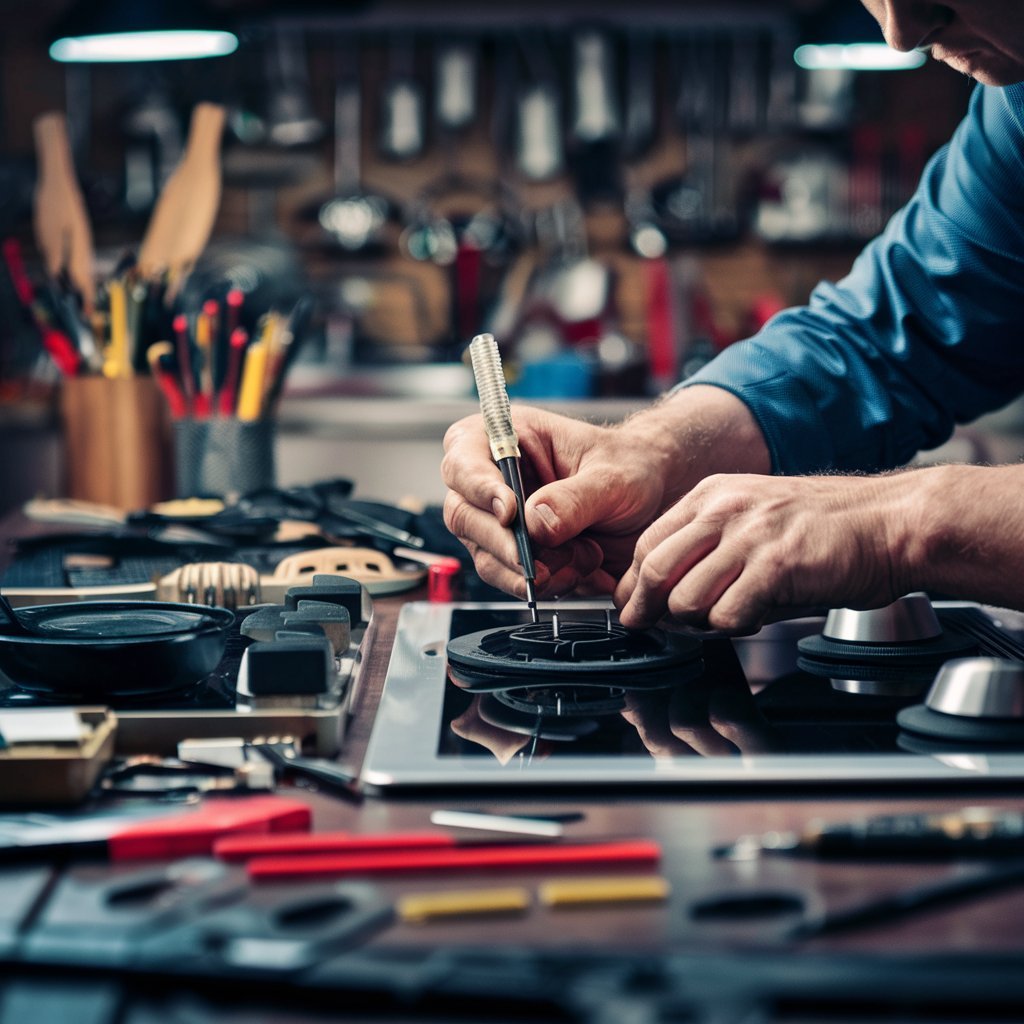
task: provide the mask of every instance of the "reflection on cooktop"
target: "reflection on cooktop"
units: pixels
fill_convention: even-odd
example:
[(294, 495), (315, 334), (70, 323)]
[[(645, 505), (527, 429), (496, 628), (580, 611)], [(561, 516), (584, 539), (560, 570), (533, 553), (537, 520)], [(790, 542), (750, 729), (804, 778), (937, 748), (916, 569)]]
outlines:
[[(828, 787), (838, 784), (930, 784), (974, 786), (1024, 780), (1024, 743), (963, 752), (955, 740), (924, 751), (907, 744), (899, 712), (924, 701), (932, 679), (864, 682), (809, 673), (799, 666), (799, 640), (823, 633), (825, 613), (772, 624), (750, 637), (734, 639), (664, 630), (660, 634), (626, 635), (607, 601), (568, 600), (541, 604), (539, 627), (531, 627), (525, 605), (411, 602), (401, 609), (386, 677), (361, 772), (365, 786), (382, 794), (423, 787), (636, 787), (775, 786)], [(941, 629), (969, 639), (978, 656), (1024, 662), (1024, 618), (963, 602), (936, 602)], [(651, 651), (671, 657), (648, 677), (641, 668)], [(865, 642), (858, 628), (837, 630), (844, 642)]]
[[(796, 636), (792, 628), (767, 629), (754, 638), (697, 640), (690, 636), (663, 633), (629, 634), (603, 611), (582, 609), (532, 627), (526, 615), (512, 609), (457, 607), (452, 610), (447, 647), (448, 662), (437, 751), (439, 758), (528, 762), (569, 757), (736, 758), (745, 755), (897, 754), (904, 750), (896, 717), (902, 709), (919, 702), (932, 677), (906, 671), (905, 686), (878, 690), (796, 667)], [(1002, 655), (1013, 649), (1024, 659), (1023, 647), (973, 607), (943, 611), (943, 627), (971, 640), (957, 649), (998, 646)], [(760, 669), (766, 660), (780, 669), (767, 679)], [(643, 662), (653, 658), (657, 667), (644, 679)], [(583, 642), (573, 655), (573, 641)]]

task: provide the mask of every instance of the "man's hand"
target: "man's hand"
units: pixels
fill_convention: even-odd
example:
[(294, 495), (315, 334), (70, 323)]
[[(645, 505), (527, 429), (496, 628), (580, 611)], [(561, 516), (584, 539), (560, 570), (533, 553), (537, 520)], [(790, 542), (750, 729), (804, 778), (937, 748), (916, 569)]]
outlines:
[[(610, 593), (632, 560), (636, 539), (664, 510), (709, 472), (767, 472), (770, 467), (765, 441), (745, 405), (729, 393), (716, 387), (696, 386), (669, 396), (616, 426), (598, 426), (529, 407), (513, 406), (513, 423), (518, 434), (527, 499), (524, 518), (534, 546), (538, 594), (554, 596), (576, 591)], [(446, 526), (469, 548), (481, 578), (502, 590), (523, 597), (525, 588), (510, 527), (515, 515), (514, 497), (491, 458), (482, 419), (476, 415), (457, 422), (447, 431), (441, 477), (449, 489), (444, 510)]]
[[(629, 438), (617, 428), (598, 426), (532, 408), (514, 407), (513, 420), (519, 439), (527, 500), (524, 518), (534, 546), (538, 594), (557, 595), (571, 591), (586, 579), (588, 589), (609, 592), (632, 559), (636, 539), (664, 505), (665, 457), (655, 448), (637, 451)], [(449, 489), (444, 508), (445, 525), (469, 548), (482, 579), (510, 593), (523, 594), (524, 583), (510, 526), (515, 518), (515, 499), (491, 457), (481, 416), (471, 416), (454, 424), (446, 433), (442, 477)]]
[(910, 585), (905, 554), (922, 511), (919, 502), (922, 471), (873, 477), (774, 477), (747, 475), (724, 475), (707, 478), (673, 506), (639, 538), (633, 563), (614, 592), (622, 623), (631, 628), (649, 627), (666, 615), (675, 621), (736, 633), (753, 631), (776, 612), (810, 606), (881, 607), (902, 595)]

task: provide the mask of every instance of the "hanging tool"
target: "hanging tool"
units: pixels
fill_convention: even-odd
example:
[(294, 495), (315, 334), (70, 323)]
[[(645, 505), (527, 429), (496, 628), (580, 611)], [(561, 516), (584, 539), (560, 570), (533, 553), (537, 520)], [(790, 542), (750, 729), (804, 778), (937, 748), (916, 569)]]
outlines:
[(38, 166), (38, 178), (33, 201), (33, 223), (36, 242), (43, 256), (47, 272), (55, 280), (65, 274), (81, 298), (83, 312), (88, 319), (93, 310), (95, 288), (93, 242), (84, 200), (76, 179), (65, 115), (58, 113), (47, 113), (36, 119), (33, 128)]
[(200, 102), (193, 111), (189, 134), (183, 158), (161, 192), (148, 225), (138, 257), (139, 272), (145, 279), (154, 279), (165, 273), (169, 276), (172, 295), (203, 251), (210, 235), (219, 205), (221, 189), (220, 144), (226, 112), (224, 106)]
[(530, 540), (524, 518), (525, 497), (521, 473), (518, 438), (512, 424), (510, 407), (498, 347), (493, 335), (486, 333), (475, 336), (470, 345), (470, 352), (479, 399), (492, 454), (506, 483), (514, 491), (517, 508), (513, 528), (519, 553), (520, 562), (526, 582), (527, 604), (534, 624), (539, 621), (535, 585), (536, 573)]

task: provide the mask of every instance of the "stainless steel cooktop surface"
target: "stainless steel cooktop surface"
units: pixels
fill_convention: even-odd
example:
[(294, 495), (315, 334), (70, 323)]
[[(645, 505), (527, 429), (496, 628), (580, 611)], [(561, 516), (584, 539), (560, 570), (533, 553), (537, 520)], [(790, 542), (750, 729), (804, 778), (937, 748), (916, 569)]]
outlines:
[[(758, 786), (776, 784), (979, 782), (1024, 779), (1024, 730), (1017, 734), (1018, 723), (928, 708), (937, 671), (955, 661), (1024, 668), (1024, 635), (978, 605), (944, 602), (922, 609), (934, 625), (915, 638), (887, 634), (891, 620), (875, 638), (856, 623), (849, 639), (829, 637), (829, 628), (850, 629), (850, 620), (813, 616), (774, 624), (747, 638), (624, 631), (610, 606), (597, 602), (562, 602), (542, 608), (540, 625), (531, 624), (522, 604), (407, 604), (401, 612), (391, 659), (363, 770), (365, 784), (383, 790), (430, 786)], [(919, 606), (901, 618), (918, 628)], [(1024, 720), (1024, 701), (1008, 717)]]

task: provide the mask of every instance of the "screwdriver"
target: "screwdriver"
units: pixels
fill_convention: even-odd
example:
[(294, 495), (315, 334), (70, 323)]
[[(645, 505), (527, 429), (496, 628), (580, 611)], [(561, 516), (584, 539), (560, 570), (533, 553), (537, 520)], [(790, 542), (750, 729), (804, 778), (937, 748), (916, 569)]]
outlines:
[(511, 413), (498, 346), (492, 334), (482, 333), (473, 338), (469, 348), (482, 413), (492, 455), (507, 485), (513, 490), (516, 500), (516, 514), (513, 526), (521, 566), (526, 582), (527, 603), (533, 624), (539, 621), (535, 585), (536, 573), (531, 545), (524, 518), (525, 497), (521, 473), (518, 438), (511, 421)]
[(808, 855), (820, 858), (908, 857), (913, 858), (974, 857), (1024, 857), (1024, 812), (987, 807), (966, 807), (952, 812), (879, 815), (842, 823), (812, 822), (800, 832), (774, 832), (740, 837), (737, 841), (714, 851), (717, 856), (737, 860), (754, 858), (763, 853)]

